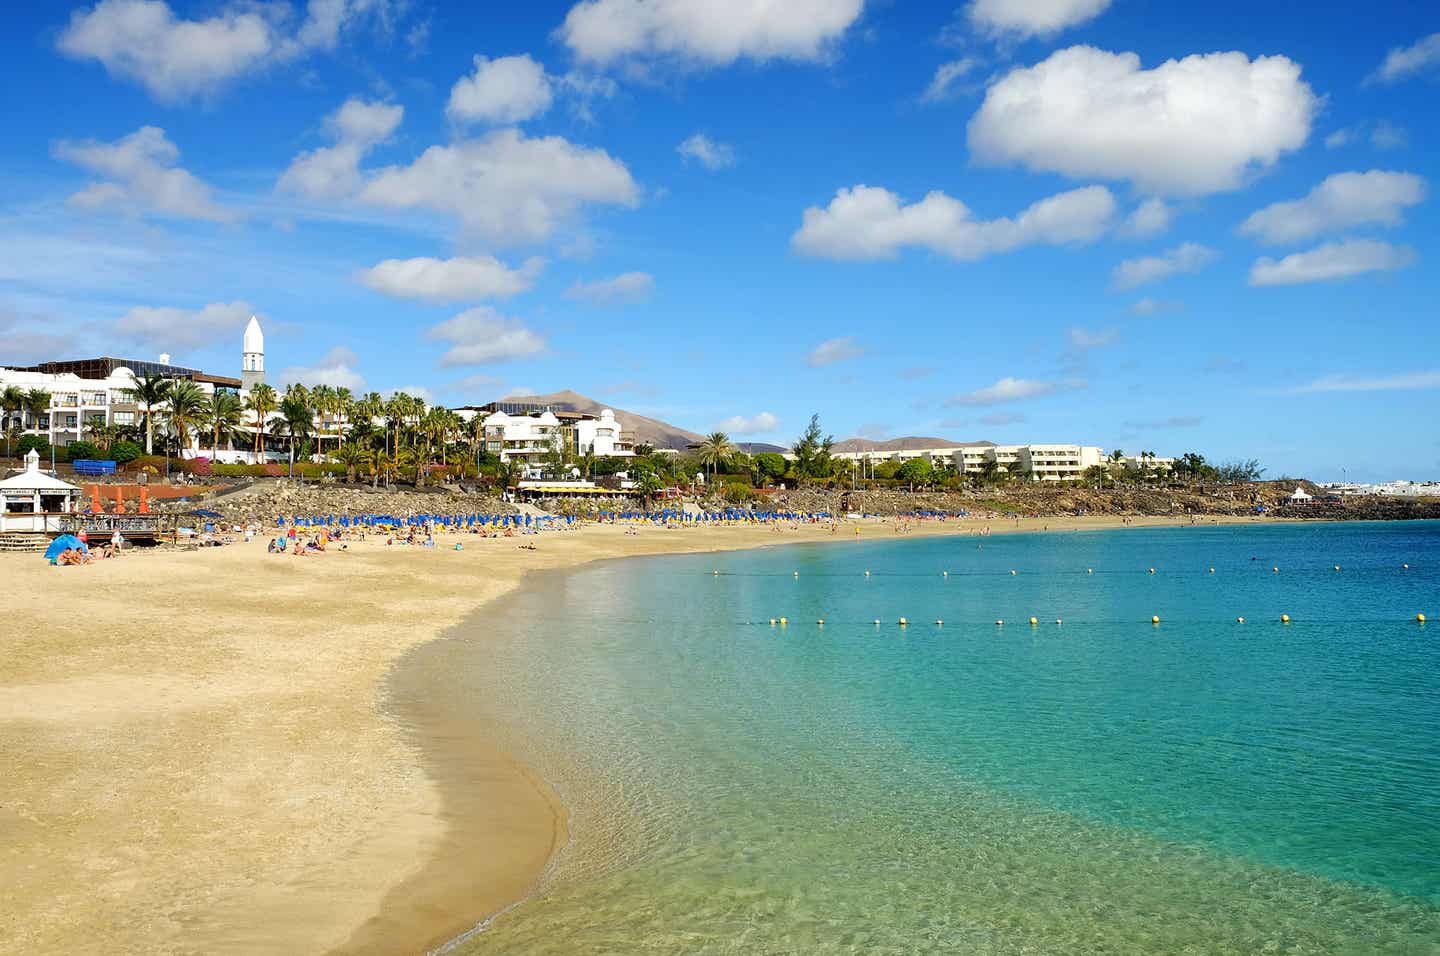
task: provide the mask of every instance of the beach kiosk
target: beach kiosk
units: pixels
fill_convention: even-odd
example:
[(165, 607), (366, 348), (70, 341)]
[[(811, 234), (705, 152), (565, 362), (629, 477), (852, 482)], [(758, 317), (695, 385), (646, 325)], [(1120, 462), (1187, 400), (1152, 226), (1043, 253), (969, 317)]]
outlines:
[(78, 487), (46, 474), (40, 470), (38, 453), (33, 449), (25, 456), (25, 468), (21, 473), (0, 481), (0, 532), (22, 532), (37, 533), (58, 532), (62, 530), (62, 520), (73, 516), (82, 508), (83, 490)]
[(1301, 487), (1297, 486), (1287, 499), (1288, 503), (1292, 505), (1308, 505), (1313, 502), (1314, 496), (1309, 494)]

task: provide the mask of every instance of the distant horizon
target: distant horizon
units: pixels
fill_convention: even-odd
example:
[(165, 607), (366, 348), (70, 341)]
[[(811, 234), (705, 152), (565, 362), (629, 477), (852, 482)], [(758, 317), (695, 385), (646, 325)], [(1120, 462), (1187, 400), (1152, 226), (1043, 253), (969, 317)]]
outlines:
[(1125, 0), (975, 0), (889, 4), (860, 0), (734, 6), (705, 0), (607, 0), (552, 0), (494, 13), (450, 0), (74, 0), (19, 6), (1, 45), (23, 91), (10, 102), (0, 217), (0, 364), (29, 364), (64, 354), (169, 355), (179, 365), (236, 375), (241, 332), (252, 313), (265, 325), (269, 379), (414, 394), (450, 407), (558, 383), (702, 434), (721, 428), (738, 440), (786, 445), (817, 410), (836, 436), (979, 435), (1007, 445), (1037, 438), (1260, 461), (1273, 472), (1379, 482), (1393, 462), (1375, 449), (1405, 448), (1407, 467), (1440, 476), (1440, 434), (1411, 435), (1412, 411), (1440, 394), (1440, 336), (1433, 335), (1440, 133), (1431, 114), (1440, 70), (1440, 23), (1423, 3), (1311, 4), (1303, 16), (1235, 1), (1156, 8)]

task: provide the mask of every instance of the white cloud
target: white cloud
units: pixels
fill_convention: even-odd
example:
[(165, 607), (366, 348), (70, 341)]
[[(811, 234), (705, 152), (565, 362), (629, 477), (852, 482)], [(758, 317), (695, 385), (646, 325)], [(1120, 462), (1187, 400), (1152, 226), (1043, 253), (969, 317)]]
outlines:
[(162, 351), (173, 351), (212, 345), (218, 340), (222, 342), (233, 336), (233, 344), (238, 353), (242, 330), (255, 310), (246, 300), (227, 303), (211, 303), (197, 310), (168, 307), (136, 306), (126, 313), (114, 324), (114, 334), (140, 346)]
[(1110, 6), (1111, 0), (973, 0), (968, 9), (969, 19), (976, 28), (993, 36), (1044, 37), (1095, 18)]
[(1008, 377), (1004, 377), (992, 385), (964, 394), (955, 396), (947, 401), (947, 405), (987, 406), (1021, 401), (1050, 394), (1064, 387), (1079, 387), (1075, 382), (1066, 384)]
[(529, 289), (544, 265), (544, 259), (532, 258), (519, 269), (512, 269), (491, 255), (441, 260), (435, 258), (389, 259), (358, 273), (357, 278), (361, 283), (378, 292), (395, 298), (414, 299), (438, 303), (509, 297)]
[(488, 364), (537, 355), (545, 351), (546, 343), (544, 337), (525, 326), (521, 320), (504, 317), (490, 306), (473, 307), (427, 330), (427, 338), (447, 342), (450, 347), (441, 358), (440, 365), (446, 367)]
[(1373, 125), (1370, 134), (1371, 145), (1380, 150), (1401, 149), (1409, 144), (1409, 136), (1407, 130), (1388, 121), (1382, 120)]
[(654, 291), (654, 277), (644, 272), (635, 271), (621, 274), (607, 279), (576, 283), (565, 293), (567, 297), (601, 305), (632, 304), (648, 300)]
[(728, 418), (719, 423), (718, 430), (735, 435), (748, 435), (770, 433), (775, 431), (779, 426), (779, 419), (773, 414), (767, 411), (748, 417), (738, 415)]
[(1112, 279), (1114, 286), (1119, 289), (1129, 289), (1145, 284), (1162, 280), (1178, 273), (1192, 273), (1200, 271), (1218, 258), (1218, 251), (1194, 242), (1186, 242), (1158, 256), (1144, 257), (1122, 261), (1113, 272)]
[(1075, 350), (1084, 351), (1106, 347), (1115, 344), (1119, 339), (1119, 331), (1115, 329), (1088, 330), (1080, 327), (1073, 327), (1069, 333), (1070, 347)]
[(1415, 174), (1372, 170), (1367, 172), (1347, 172), (1330, 175), (1302, 199), (1275, 203), (1251, 214), (1240, 227), (1240, 232), (1268, 243), (1283, 243), (1308, 239), (1321, 234), (1366, 225), (1396, 226), (1402, 223), (1405, 209), (1421, 202), (1426, 195), (1426, 181)]
[(1169, 229), (1173, 216), (1172, 208), (1161, 199), (1153, 197), (1142, 202), (1126, 219), (1119, 230), (1121, 235), (1132, 238), (1150, 238), (1164, 233)]
[(677, 146), (677, 152), (687, 161), (694, 160), (712, 171), (733, 166), (737, 160), (733, 146), (712, 139), (705, 134), (697, 132), (686, 139)]
[(336, 145), (299, 153), (279, 179), (276, 190), (300, 194), (315, 199), (340, 199), (352, 195), (361, 188), (362, 178), (359, 163), (372, 148), (390, 137), (403, 119), (403, 106), (366, 101), (352, 97), (325, 120), (325, 127), (337, 141)]
[(831, 338), (821, 343), (810, 352), (806, 360), (809, 366), (818, 368), (838, 362), (857, 358), (865, 354), (865, 349), (849, 337)]
[(921, 97), (922, 102), (937, 102), (949, 98), (957, 81), (969, 74), (979, 65), (973, 57), (963, 57), (963, 58), (941, 64), (936, 70), (929, 84)]
[(1368, 80), (1374, 82), (1392, 83), (1409, 77), (1440, 65), (1440, 31), (1422, 38), (1410, 46), (1391, 49), (1382, 64)]
[(1417, 257), (1412, 249), (1377, 240), (1349, 239), (1324, 244), (1314, 249), (1286, 256), (1282, 259), (1261, 258), (1253, 264), (1248, 283), (1253, 286), (1286, 285), (1343, 279), (1370, 272), (1398, 270), (1412, 264)]
[(1344, 374), (1327, 376), (1289, 390), (1296, 393), (1354, 392), (1415, 390), (1440, 388), (1440, 371), (1424, 371), (1426, 372), (1405, 373), (1375, 377), (1364, 377)]
[(517, 123), (545, 113), (553, 102), (551, 82), (543, 67), (528, 55), (502, 57), (492, 60), (478, 54), (474, 59), (475, 72), (458, 80), (452, 89), (445, 113), (452, 121), (465, 123), (484, 122), (500, 124)]
[(408, 166), (391, 166), (378, 171), (358, 195), (363, 202), (393, 209), (427, 209), (460, 217), (466, 227), (498, 244), (534, 242), (548, 238), (557, 227), (573, 219), (585, 203), (600, 203), (635, 206), (640, 191), (625, 165), (602, 150), (577, 146), (558, 136), (528, 138), (514, 128), (494, 131), (485, 137), (445, 146), (432, 146)]
[(347, 388), (354, 392), (362, 392), (365, 388), (367, 379), (357, 370), (358, 356), (351, 350), (344, 347), (335, 347), (310, 366), (287, 367), (280, 372), (279, 381), (284, 385), (299, 383), (307, 386), (324, 385)]
[(744, 57), (760, 62), (778, 59), (809, 61), (821, 59), (861, 14), (864, 0), (748, 0), (738, 3), (733, 0), (583, 0), (571, 8), (557, 34), (580, 60), (603, 65), (627, 58), (664, 58), (705, 66), (724, 66)]
[(69, 57), (99, 61), (111, 74), (138, 82), (160, 101), (177, 102), (193, 96), (212, 94), (229, 83), (280, 62), (292, 60), (317, 49), (328, 50), (335, 48), (342, 29), (370, 13), (388, 23), (392, 12), (390, 0), (310, 0), (304, 20), (295, 25), (290, 4), (277, 2), (234, 2), (206, 20), (179, 19), (165, 0), (102, 0), (93, 7), (75, 11), (56, 44)]
[(1055, 172), (1071, 177), (1128, 180), (1146, 192), (1197, 195), (1238, 188), (1250, 171), (1268, 166), (1305, 143), (1320, 100), (1300, 78), (1300, 65), (1280, 55), (1251, 59), (1239, 52), (1194, 55), (1144, 71), (1138, 55), (1078, 46), (1056, 52), (1035, 66), (1017, 68), (989, 87), (984, 103), (968, 125), (968, 143), (977, 161), (994, 164), (1018, 163), (1034, 171)]
[(960, 260), (972, 260), (1037, 243), (1057, 245), (1093, 241), (1108, 229), (1116, 209), (1115, 199), (1106, 187), (1092, 186), (1066, 192), (1038, 201), (1012, 219), (978, 220), (964, 203), (936, 190), (920, 201), (905, 206), (897, 195), (883, 188), (859, 185), (840, 189), (827, 208), (806, 208), (800, 230), (791, 238), (792, 245), (803, 254), (836, 259), (854, 260), (894, 258), (905, 247), (920, 247)]
[(211, 187), (187, 171), (174, 165), (179, 157), (179, 150), (167, 137), (164, 130), (153, 126), (145, 126), (113, 143), (61, 141), (54, 146), (55, 157), (117, 180), (98, 183), (70, 197), (69, 202), (79, 207), (94, 208), (117, 205), (147, 211), (169, 217), (225, 221), (237, 218), (234, 214), (218, 205), (211, 199)]
[(1169, 311), (1176, 311), (1183, 308), (1182, 303), (1157, 299), (1149, 297), (1143, 297), (1134, 303), (1129, 309), (1132, 314), (1144, 316), (1150, 316)]
[(1327, 149), (1335, 149), (1348, 145), (1354, 139), (1355, 131), (1349, 128), (1343, 128), (1335, 131), (1326, 136), (1324, 140), (1324, 144)]

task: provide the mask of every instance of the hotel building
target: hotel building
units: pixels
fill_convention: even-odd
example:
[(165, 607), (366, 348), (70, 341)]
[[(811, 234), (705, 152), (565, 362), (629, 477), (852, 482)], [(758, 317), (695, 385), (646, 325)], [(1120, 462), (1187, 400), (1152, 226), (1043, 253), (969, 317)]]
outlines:
[(624, 436), (621, 424), (610, 409), (603, 409), (598, 415), (556, 409), (552, 406), (527, 403), (496, 402), (483, 406), (467, 406), (453, 410), (467, 420), (483, 415), (486, 450), (504, 461), (517, 460), (531, 467), (538, 466), (557, 450), (571, 457), (630, 457), (634, 455), (633, 443)]
[(918, 458), (928, 461), (935, 467), (942, 467), (968, 474), (982, 473), (988, 461), (1007, 471), (1029, 472), (1036, 481), (1079, 481), (1086, 469), (1104, 463), (1104, 450), (1096, 446), (1060, 443), (1013, 445), (998, 445), (986, 442), (888, 448), (877, 442), (872, 448), (853, 448), (831, 453), (836, 460), (853, 462), (862, 469), (886, 462), (902, 462)]

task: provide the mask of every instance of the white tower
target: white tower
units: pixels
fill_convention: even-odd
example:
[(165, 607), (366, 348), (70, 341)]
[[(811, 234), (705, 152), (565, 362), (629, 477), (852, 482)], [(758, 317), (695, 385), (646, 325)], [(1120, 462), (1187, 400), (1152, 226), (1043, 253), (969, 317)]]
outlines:
[(242, 384), (247, 391), (264, 382), (264, 346), (263, 333), (256, 317), (252, 315), (244, 331), (243, 340)]

